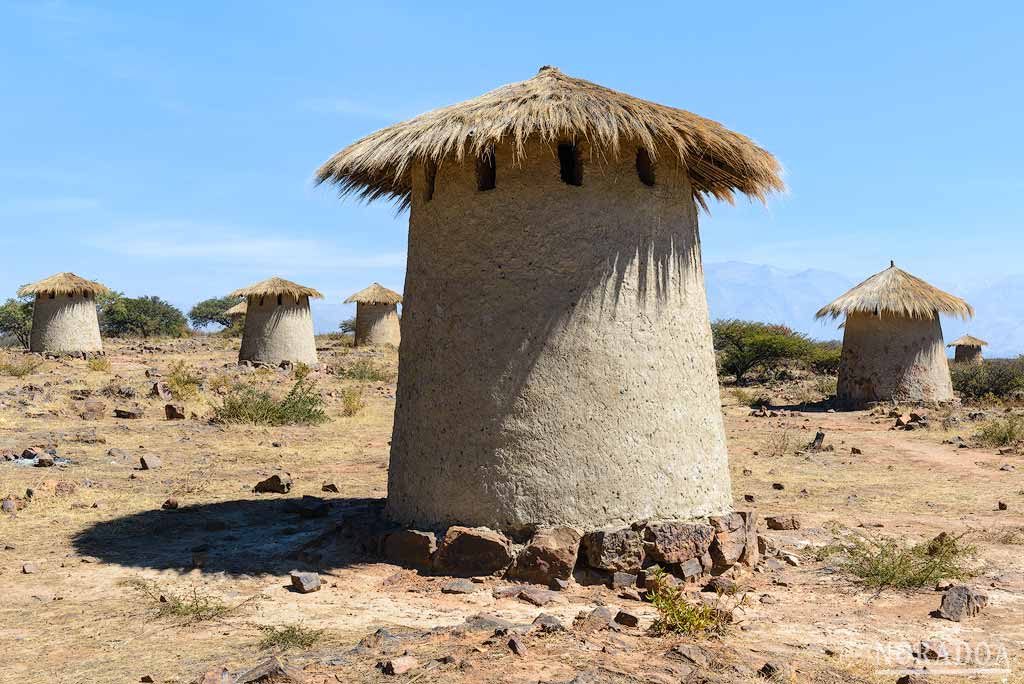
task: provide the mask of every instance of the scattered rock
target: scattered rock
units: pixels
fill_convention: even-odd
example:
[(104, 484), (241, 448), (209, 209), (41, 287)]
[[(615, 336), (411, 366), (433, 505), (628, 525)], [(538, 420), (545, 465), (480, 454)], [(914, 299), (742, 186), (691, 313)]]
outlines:
[(758, 675), (766, 679), (783, 682), (789, 682), (792, 678), (787, 665), (771, 662), (767, 662), (757, 671)]
[(503, 535), (487, 528), (470, 528), (459, 526), (452, 526), (447, 531), (435, 555), (435, 565), (442, 571), (455, 576), (484, 576), (505, 570), (513, 560), (510, 541)]
[(435, 533), (404, 529), (392, 532), (386, 535), (383, 542), (383, 555), (387, 560), (400, 565), (421, 568), (429, 567), (437, 547)]
[(707, 668), (711, 664), (711, 659), (706, 651), (696, 644), (681, 643), (673, 647), (665, 654), (667, 658), (683, 661), (692, 665), (703, 668)]
[(249, 670), (241, 674), (234, 680), (236, 684), (305, 684), (308, 680), (301, 670), (287, 665), (276, 657), (271, 657)]
[(533, 587), (521, 590), (517, 595), (519, 599), (536, 606), (542, 607), (556, 601), (564, 601), (557, 592)]
[(792, 514), (784, 514), (786, 515), (768, 516), (764, 517), (768, 529), (781, 531), (784, 530), (797, 530), (801, 528), (801, 523), (798, 517)]
[(1007, 503), (1002, 501), (998, 501), (997, 504), (997, 510), (1001, 511), (1005, 511), (1008, 510), (1008, 505)]
[(141, 419), (144, 415), (144, 408), (140, 405), (135, 405), (125, 408), (123, 407), (119, 408), (115, 408), (114, 413), (115, 417), (123, 419)]
[(83, 420), (98, 420), (106, 415), (107, 407), (105, 403), (97, 399), (87, 399), (84, 403), (81, 411), (79, 414)]
[(938, 613), (940, 617), (953, 621), (960, 622), (963, 618), (976, 616), (987, 604), (988, 596), (963, 585), (958, 585), (950, 588), (943, 595)]
[(527, 652), (526, 646), (521, 639), (514, 637), (507, 642), (508, 647), (512, 653), (518, 656), (525, 656)]
[(176, 499), (172, 497), (167, 499), (162, 505), (162, 509), (167, 510), (175, 510), (179, 508), (179, 503)]
[(785, 485), (781, 483), (774, 483), (771, 485), (772, 489), (780, 491), (785, 489)]
[(578, 530), (568, 527), (544, 528), (537, 531), (519, 554), (508, 573), (509, 578), (540, 584), (548, 585), (556, 579), (568, 580), (576, 563), (582, 535)]
[(823, 441), (825, 437), (825, 433), (819, 429), (816, 433), (814, 438), (807, 446), (807, 450), (812, 451), (821, 451), (823, 447)]
[(575, 630), (585, 633), (609, 629), (614, 621), (614, 615), (608, 607), (604, 606), (600, 606), (588, 612), (580, 612), (574, 620), (573, 626)]
[(286, 472), (283, 476), (275, 474), (264, 480), (259, 482), (253, 489), (254, 493), (275, 493), (286, 494), (291, 490), (292, 484), (292, 480)]
[(441, 592), (445, 594), (469, 594), (476, 593), (481, 590), (482, 586), (466, 579), (457, 579), (446, 583), (441, 588)]
[(730, 595), (734, 594), (738, 591), (739, 587), (736, 581), (723, 575), (712, 578), (704, 587), (702, 591)]
[(34, 464), (35, 467), (53, 467), (55, 462), (53, 456), (44, 452), (39, 454)]
[(614, 622), (621, 625), (632, 628), (639, 626), (639, 617), (633, 613), (625, 610), (619, 610), (615, 615)]
[(165, 401), (168, 401), (174, 397), (165, 382), (157, 381), (152, 384), (149, 394), (151, 397), (158, 398)]
[(856, 447), (851, 447), (850, 451), (851, 455), (861, 455), (864, 453), (863, 452), (860, 448)]
[(180, 404), (167, 403), (164, 408), (165, 416), (167, 420), (184, 420), (186, 417), (185, 407)]
[(403, 656), (396, 658), (385, 661), (382, 668), (385, 675), (399, 675), (404, 674), (412, 670), (419, 668), (419, 663), (417, 659), (411, 656)]
[(635, 574), (619, 572), (613, 572), (611, 578), (611, 589), (620, 589), (635, 586), (637, 582), (638, 576)]
[(158, 456), (151, 454), (140, 456), (140, 466), (142, 470), (153, 470), (161, 467), (162, 463), (160, 458)]
[(915, 658), (922, 660), (940, 660), (947, 659), (949, 656), (945, 643), (936, 641), (922, 641), (913, 647), (912, 652)]
[(552, 633), (566, 631), (564, 624), (555, 616), (545, 613), (540, 613), (534, 620), (532, 624), (533, 629), (537, 629), (543, 633)]
[(321, 581), (319, 575), (315, 573), (307, 572), (292, 571), (290, 574), (291, 585), (298, 593), (305, 594), (319, 591), (321, 587)]
[(22, 569), (22, 574), (35, 574), (39, 572), (39, 566), (34, 563), (29, 562), (23, 564)]
[(340, 491), (337, 485), (333, 483), (324, 483), (321, 488), (321, 492), (335, 493), (339, 493)]

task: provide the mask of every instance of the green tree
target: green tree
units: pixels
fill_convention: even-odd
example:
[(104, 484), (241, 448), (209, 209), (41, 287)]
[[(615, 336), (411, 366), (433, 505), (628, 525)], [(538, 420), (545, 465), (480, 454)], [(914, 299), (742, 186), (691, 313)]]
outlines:
[(344, 320), (339, 324), (339, 328), (342, 333), (349, 334), (354, 334), (356, 327), (356, 318), (352, 317)]
[(17, 342), (27, 349), (29, 345), (33, 312), (33, 303), (31, 297), (22, 297), (17, 299), (9, 298), (0, 308), (0, 336), (16, 338)]
[(212, 323), (218, 324), (228, 328), (232, 322), (231, 318), (225, 312), (240, 302), (240, 298), (221, 297), (203, 300), (194, 305), (188, 313), (188, 317), (194, 328), (203, 328)]
[(101, 330), (105, 335), (113, 337), (148, 337), (159, 336), (182, 337), (188, 333), (187, 321), (182, 313), (172, 305), (156, 296), (146, 296), (135, 298), (119, 296), (112, 299), (101, 308), (102, 313)]
[(719, 364), (722, 371), (735, 376), (737, 383), (742, 383), (747, 373), (756, 368), (764, 372), (774, 371), (785, 362), (806, 360), (813, 352), (814, 344), (805, 336), (792, 330), (786, 326), (730, 319), (717, 321), (712, 324), (713, 342), (719, 357)]

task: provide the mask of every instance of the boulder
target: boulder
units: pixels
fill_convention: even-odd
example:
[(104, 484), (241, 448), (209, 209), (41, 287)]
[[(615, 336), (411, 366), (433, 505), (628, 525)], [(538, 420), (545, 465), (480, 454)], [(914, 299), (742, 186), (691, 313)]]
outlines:
[(275, 474), (266, 479), (259, 482), (252, 490), (256, 493), (277, 493), (284, 494), (289, 492), (292, 486), (292, 480), (286, 472), (283, 476)]
[(940, 617), (953, 621), (959, 622), (966, 617), (972, 617), (978, 614), (987, 604), (988, 599), (986, 595), (976, 591), (964, 585), (958, 585), (950, 588), (943, 595), (938, 613)]
[(388, 533), (384, 538), (382, 548), (385, 559), (399, 565), (418, 568), (426, 568), (430, 566), (437, 548), (435, 533), (404, 529)]
[(435, 565), (440, 571), (457, 576), (470, 576), (489, 575), (505, 570), (513, 561), (511, 544), (505, 536), (487, 528), (470, 528), (459, 526), (452, 526), (447, 531), (435, 555)]
[(169, 403), (164, 406), (165, 418), (168, 420), (184, 420), (186, 417), (185, 407), (180, 404), (175, 404)]
[(125, 419), (141, 419), (144, 415), (144, 408), (140, 405), (136, 404), (129, 407), (123, 407), (115, 408), (114, 413), (114, 417)]
[(156, 455), (148, 454), (140, 457), (140, 468), (143, 470), (153, 470), (161, 467), (162, 463), (160, 458)]
[(409, 656), (402, 656), (385, 661), (382, 667), (384, 674), (389, 675), (401, 675), (416, 669), (420, 666), (416, 658)]
[(784, 531), (797, 530), (801, 528), (801, 523), (798, 517), (792, 514), (783, 514), (785, 515), (766, 516), (765, 521), (768, 529), (773, 530)]
[(157, 381), (152, 384), (150, 391), (150, 396), (156, 398), (166, 401), (172, 400), (173, 396), (171, 392), (165, 383), (161, 381)]
[(617, 571), (635, 573), (641, 569), (645, 556), (644, 544), (638, 531), (629, 528), (611, 530), (600, 530), (586, 534), (582, 541), (584, 556), (588, 564), (593, 568), (613, 572)]
[(544, 528), (537, 531), (519, 554), (508, 572), (509, 578), (540, 584), (549, 585), (556, 579), (569, 580), (576, 562), (582, 536), (578, 530), (568, 527), (557, 528)]
[(321, 581), (317, 573), (293, 571), (290, 574), (291, 585), (293, 589), (299, 593), (305, 594), (321, 590)]

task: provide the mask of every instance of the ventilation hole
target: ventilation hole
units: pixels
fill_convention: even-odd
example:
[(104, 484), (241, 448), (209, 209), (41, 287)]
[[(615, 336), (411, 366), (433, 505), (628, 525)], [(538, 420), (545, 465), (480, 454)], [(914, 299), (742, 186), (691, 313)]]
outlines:
[(560, 173), (562, 181), (569, 185), (578, 186), (582, 186), (582, 164), (577, 146), (572, 143), (564, 143), (558, 145), (558, 153), (560, 165)]
[(277, 306), (281, 306), (283, 302), (283, 295), (278, 293), (277, 298)]
[(264, 305), (265, 299), (262, 295), (259, 300), (259, 306), (261, 306), (262, 307)]
[(56, 294), (55, 292), (51, 292), (50, 294), (49, 292), (49, 299), (55, 299)]
[(646, 148), (640, 148), (637, 153), (636, 162), (637, 173), (642, 183), (648, 186), (655, 186), (655, 172), (654, 165), (649, 153)]
[(493, 190), (496, 186), (496, 177), (495, 154), (493, 147), (490, 147), (477, 161), (476, 169), (478, 189), (480, 191)]
[(425, 181), (424, 196), (423, 194), (424, 201), (428, 202), (432, 200), (435, 189), (437, 167), (435, 161), (429, 160), (424, 164)]

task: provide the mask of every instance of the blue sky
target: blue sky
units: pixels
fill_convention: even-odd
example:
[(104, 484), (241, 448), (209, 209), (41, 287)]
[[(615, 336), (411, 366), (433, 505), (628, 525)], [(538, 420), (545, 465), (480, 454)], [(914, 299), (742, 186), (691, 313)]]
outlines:
[(705, 260), (761, 263), (789, 269), (819, 268), (861, 279), (887, 265), (889, 259), (947, 288), (1024, 273), (1024, 169), (1024, 61), (1019, 42), (1024, 10), (1015, 3), (727, 3), (516, 3), (0, 2), (0, 249), (8, 255), (0, 274), (0, 296), (57, 270), (71, 270), (132, 295), (157, 294), (183, 307), (274, 274), (322, 289), (330, 301), (316, 310), (319, 329), (331, 329), (346, 311), (339, 300), (375, 280), (400, 291), (404, 275), (406, 219), (389, 206), (340, 202), (330, 188), (313, 188), (311, 174), (333, 151), (389, 123), (532, 76), (544, 64), (638, 96), (695, 111), (751, 136), (781, 159), (791, 191), (767, 205), (716, 206), (701, 220)]

